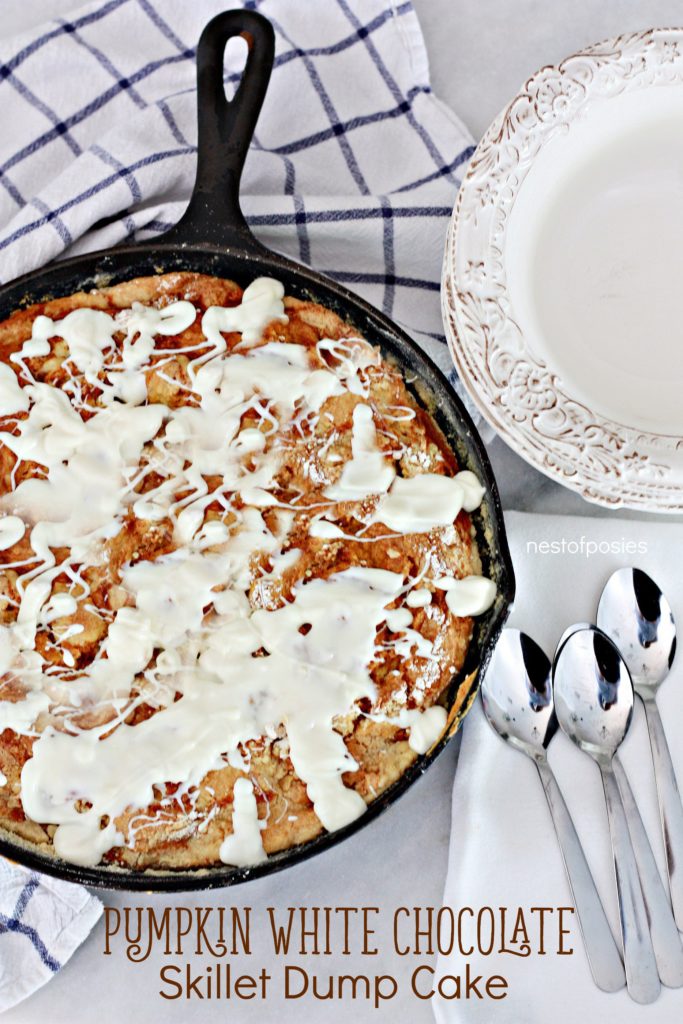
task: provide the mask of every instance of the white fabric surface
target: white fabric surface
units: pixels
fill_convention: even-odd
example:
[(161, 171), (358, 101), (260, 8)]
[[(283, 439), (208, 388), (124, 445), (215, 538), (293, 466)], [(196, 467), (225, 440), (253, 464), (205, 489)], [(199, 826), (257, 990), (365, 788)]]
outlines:
[(0, 858), (0, 1013), (14, 1006), (31, 993), (43, 986), (64, 964), (88, 935), (102, 913), (102, 903), (81, 887), (26, 871)]
[[(453, 794), (451, 842), (444, 903), (453, 906), (573, 906), (572, 899), (542, 788), (533, 762), (501, 741), (487, 724), (479, 700), (466, 721)], [(593, 620), (603, 584), (614, 569), (633, 563), (651, 574), (666, 593), (680, 625), (683, 621), (683, 534), (679, 524), (508, 513), (506, 520), (517, 577), (517, 599), (509, 624), (528, 632), (551, 656), (564, 629), (573, 622)], [(572, 931), (573, 956), (492, 956), (471, 959), (477, 973), (501, 975), (509, 980), (509, 994), (503, 1001), (433, 1002), (438, 1024), (494, 1022), (498, 1024), (570, 1024), (608, 1021), (674, 1024), (683, 1018), (683, 990), (664, 990), (655, 1004), (640, 1006), (630, 1000), (625, 990), (613, 995), (602, 993), (593, 983), (576, 923)], [(578, 831), (615, 935), (619, 925), (605, 808), (599, 771), (562, 733), (550, 745), (549, 756)], [(620, 752), (662, 873), (664, 865), (652, 762), (642, 706), (637, 698), (633, 725)], [(679, 781), (683, 782), (683, 658), (679, 656), (658, 698)], [(582, 544), (581, 540), (614, 546), (620, 550), (591, 554), (536, 554), (533, 545), (544, 541)], [(456, 959), (441, 958), (438, 972), (460, 973)], [(628, 541), (648, 545), (645, 554), (621, 553)]]

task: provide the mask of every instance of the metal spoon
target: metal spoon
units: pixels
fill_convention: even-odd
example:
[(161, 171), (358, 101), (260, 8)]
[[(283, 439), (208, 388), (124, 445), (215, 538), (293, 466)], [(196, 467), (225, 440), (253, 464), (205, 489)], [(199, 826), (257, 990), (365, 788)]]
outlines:
[(584, 627), (570, 634), (558, 651), (553, 668), (553, 686), (556, 712), (560, 726), (575, 743), (595, 760), (601, 771), (610, 828), (619, 901), (627, 987), (632, 998), (639, 1003), (653, 1003), (660, 991), (660, 983), (650, 932), (647, 912), (642, 893), (624, 808), (612, 766), (614, 754), (626, 735), (632, 717), (634, 697), (632, 684), (626, 666), (613, 643), (599, 629)]
[[(625, 811), (632, 845), (634, 851), (641, 888), (650, 924), (651, 937), (660, 980), (669, 987), (677, 988), (683, 986), (683, 949), (668, 897), (661, 878), (644, 824), (618, 753), (614, 754), (612, 764)], [(567, 639), (577, 630), (595, 628), (585, 624), (578, 624), (566, 630), (558, 646), (558, 654)]]
[(610, 992), (620, 990), (625, 984), (624, 968), (571, 817), (546, 755), (547, 748), (558, 727), (553, 707), (550, 661), (538, 645), (528, 636), (515, 629), (505, 629), (501, 635), (483, 681), (481, 690), (485, 716), (498, 735), (533, 759), (541, 778), (560, 846), (592, 975), (598, 988)]
[(613, 573), (605, 587), (598, 607), (598, 624), (617, 644), (628, 666), (636, 692), (642, 699), (645, 710), (654, 764), (672, 907), (678, 928), (683, 931), (683, 808), (670, 753), (656, 699), (656, 691), (668, 674), (673, 660), (676, 646), (676, 629), (671, 608), (656, 583), (642, 570), (626, 568)]

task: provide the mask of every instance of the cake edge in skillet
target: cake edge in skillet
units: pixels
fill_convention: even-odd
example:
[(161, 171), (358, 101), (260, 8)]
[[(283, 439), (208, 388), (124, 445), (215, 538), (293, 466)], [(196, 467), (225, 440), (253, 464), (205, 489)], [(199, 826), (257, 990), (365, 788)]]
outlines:
[[(331, 499), (347, 467), (366, 458), (399, 480), (425, 475), (453, 478), (459, 470), (453, 455), (430, 417), (414, 400), (400, 374), (335, 313), (317, 304), (285, 297), (278, 315), (262, 327), (220, 331), (227, 348), (205, 362), (260, 364), (257, 350), (288, 344), (307, 354), (308, 367), (327, 388), (344, 360), (358, 363), (354, 376), (342, 377), (311, 415), (301, 402), (275, 417), (278, 427), (270, 434), (273, 406), (264, 415), (255, 402), (239, 416), (239, 435), (267, 435), (262, 448), (240, 455), (240, 472), (263, 473), (259, 464), (275, 452), (274, 471), (252, 503), (212, 473), (200, 474), (210, 493), (221, 497), (203, 506), (195, 534), (216, 523), (218, 542), (201, 550), (219, 557), (226, 543), (242, 532), (248, 509), (262, 518), (271, 550), (253, 547), (247, 578), (213, 586), (246, 595), (250, 615), (259, 610), (259, 622), (284, 609), (288, 613), (313, 580), (355, 584), (352, 569), (369, 582), (361, 595), (366, 600), (377, 578), (372, 569), (414, 584), (399, 593), (387, 593), (386, 608), (400, 614), (379, 620), (367, 666), (368, 692), (334, 715), (334, 732), (342, 738), (350, 759), (342, 782), (368, 804), (393, 783), (419, 755), (410, 742), (416, 713), (434, 708), (453, 675), (462, 667), (472, 633), (472, 616), (451, 611), (460, 609), (448, 582), (479, 575), (481, 569), (469, 515), (462, 509), (451, 523), (412, 533), (388, 529), (381, 519), (382, 494), (391, 494), (394, 483), (376, 494)], [(233, 282), (182, 271), (77, 294), (15, 312), (0, 328), (0, 366), (19, 370), (16, 356), (34, 333), (38, 316), (54, 322), (54, 335), (42, 319), (43, 350), (24, 355), (23, 366), (36, 382), (66, 396), (85, 422), (99, 414), (104, 384), (114, 389), (110, 412), (124, 399), (137, 407), (164, 406), (182, 423), (182, 410), (197, 407), (197, 394), (191, 390), (202, 367), (192, 363), (212, 353), (202, 327), (207, 310), (245, 307), (242, 289)], [(257, 857), (310, 841), (324, 829), (309, 794), (292, 763), (287, 727), (274, 720), (267, 733), (244, 741), (196, 780), (157, 778), (147, 801), (101, 818), (100, 828), (116, 832), (116, 841), (102, 851), (103, 862), (139, 869), (187, 869), (239, 862), (252, 854), (254, 845), (241, 848), (232, 860), (229, 842), (238, 779), (250, 779), (250, 793), (239, 787), (239, 814), (250, 824), (254, 843), (254, 808), (263, 849)], [(116, 531), (98, 537), (88, 556), (91, 564), (72, 558), (68, 546), (50, 548), (57, 563), (70, 566), (71, 574), (56, 574), (45, 602), (59, 595), (64, 615), (43, 615), (34, 634), (39, 670), (29, 658), (23, 676), (62, 683), (70, 699), (79, 689), (79, 680), (101, 661), (110, 626), (122, 609), (137, 609), (128, 580), (138, 578), (142, 562), (160, 566), (184, 548), (178, 536), (178, 509), (163, 516), (134, 514), (136, 498), (162, 491), (167, 467), (153, 464), (155, 439), (167, 455), (168, 420), (141, 450), (139, 464), (146, 471), (115, 517)], [(132, 744), (138, 727), (181, 706), (187, 695), (181, 681), (160, 695), (157, 645), (130, 692), (97, 702), (88, 690), (84, 705), (67, 702), (66, 711), (54, 692), (30, 733), (101, 732), (103, 744), (123, 728)], [(57, 822), (33, 821), (22, 810), (21, 774), (38, 739), (7, 727), (0, 735), (0, 827), (45, 852), (53, 853)], [(134, 351), (142, 336), (129, 337), (125, 311), (137, 304), (162, 310), (174, 303), (192, 303), (196, 319), (177, 334), (155, 335), (151, 357), (131, 371), (131, 390), (144, 375), (146, 398), (125, 398), (122, 365), (140, 362)], [(0, 553), (0, 623), (6, 631), (16, 625), (22, 565), (36, 556), (28, 530)], [(80, 352), (57, 332), (62, 319), (77, 309), (94, 309), (116, 319), (109, 350)], [(0, 536), (4, 519), (16, 518), (13, 497), (21, 485), (47, 476), (40, 461), (18, 460), (6, 442), (0, 447)], [(25, 702), (27, 686), (10, 670), (0, 679), (0, 727), (3, 703)], [(0, 418), (0, 430), (17, 436), (28, 409)], [(215, 608), (203, 608), (202, 630), (213, 634), (221, 616)], [(250, 655), (293, 658), (290, 638), (284, 655), (276, 646)], [(75, 795), (87, 817), (92, 812), (87, 791)], [(302, 655), (308, 665), (320, 652), (314, 642)], [(176, 506), (189, 497), (186, 488), (172, 492)], [(305, 384), (311, 402), (321, 399), (314, 385)], [(263, 504), (264, 489), (280, 506)]]

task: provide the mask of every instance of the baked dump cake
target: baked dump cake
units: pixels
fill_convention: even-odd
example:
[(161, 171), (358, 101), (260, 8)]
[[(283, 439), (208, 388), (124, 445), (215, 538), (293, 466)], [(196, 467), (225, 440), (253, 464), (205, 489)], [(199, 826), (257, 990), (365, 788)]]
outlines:
[(0, 826), (28, 844), (80, 865), (111, 863), (140, 869), (246, 865), (352, 821), (444, 732), (447, 716), (437, 699), (464, 661), (474, 621), (494, 600), (495, 585), (483, 578), (468, 513), (481, 502), (483, 491), (474, 474), (461, 471), (427, 413), (413, 400), (399, 372), (330, 309), (284, 296), (281, 283), (260, 277), (243, 290), (232, 282), (191, 273), (171, 273), (70, 296), (17, 312), (0, 326)]

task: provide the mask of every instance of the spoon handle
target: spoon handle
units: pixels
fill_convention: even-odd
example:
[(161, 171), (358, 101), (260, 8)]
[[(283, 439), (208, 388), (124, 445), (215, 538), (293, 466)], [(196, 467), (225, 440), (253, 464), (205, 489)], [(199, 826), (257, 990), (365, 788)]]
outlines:
[(620, 913), (627, 985), (630, 996), (638, 1003), (650, 1003), (656, 999), (660, 991), (660, 983), (650, 934), (646, 908), (642, 894), (635, 857), (628, 829), (626, 816), (614, 773), (610, 764), (600, 763), (612, 844)]
[(675, 988), (683, 986), (683, 948), (667, 895), (660, 876), (643, 822), (620, 758), (616, 755), (612, 763), (624, 807), (639, 874), (643, 896), (647, 909), (653, 948), (661, 981), (669, 987)]
[(547, 761), (536, 761), (537, 766), (547, 799), (573, 897), (582, 936), (593, 979), (599, 988), (607, 992), (614, 992), (624, 987), (626, 979), (622, 959), (610, 928), (582, 847), (570, 814), (553, 772)]
[(672, 907), (678, 928), (683, 931), (683, 808), (670, 753), (660, 713), (654, 698), (647, 698), (643, 701), (645, 709), (655, 771)]

